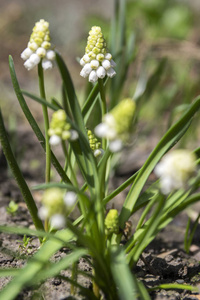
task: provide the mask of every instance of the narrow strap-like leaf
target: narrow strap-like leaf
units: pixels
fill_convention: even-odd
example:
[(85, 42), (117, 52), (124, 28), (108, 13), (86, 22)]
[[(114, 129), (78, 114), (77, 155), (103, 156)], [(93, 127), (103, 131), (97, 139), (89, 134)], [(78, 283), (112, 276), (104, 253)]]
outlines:
[[(14, 89), (19, 102), (22, 109), (29, 123), (33, 130), (41, 145), (45, 152), (45, 139), (38, 125), (28, 107), (23, 96), (19, 86), (15, 71), (14, 64), (13, 60), (11, 56), (9, 56), (9, 64), (11, 77)], [(52, 151), (51, 154), (52, 162), (59, 175), (60, 175), (64, 182), (72, 183), (68, 177), (61, 166)]]
[(5, 128), (2, 115), (0, 109), (0, 140), (2, 147), (3, 150), (8, 163), (11, 170), (20, 189), (27, 206), (32, 218), (34, 224), (37, 230), (38, 229), (44, 229), (42, 222), (39, 218), (38, 216), (38, 212), (37, 207), (31, 193), (27, 184), (18, 165), (16, 160), (13, 154), (9, 141)]

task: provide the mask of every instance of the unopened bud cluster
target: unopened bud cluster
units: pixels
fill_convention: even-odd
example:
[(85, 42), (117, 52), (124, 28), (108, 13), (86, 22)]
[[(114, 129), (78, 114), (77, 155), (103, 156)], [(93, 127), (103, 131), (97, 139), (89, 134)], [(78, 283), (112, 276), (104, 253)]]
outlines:
[(67, 215), (72, 207), (75, 205), (77, 199), (77, 195), (72, 191), (65, 192), (63, 189), (55, 188), (49, 188), (44, 192), (42, 200), (42, 206), (39, 210), (38, 215), (39, 213), (39, 216), (42, 220), (49, 219), (52, 227), (57, 229), (62, 228), (66, 225), (66, 219)]
[(75, 140), (78, 138), (78, 134), (76, 130), (71, 129), (71, 125), (67, 122), (67, 116), (64, 110), (61, 109), (53, 113), (52, 118), (48, 132), (50, 139), (49, 141), (51, 145), (55, 145), (59, 144), (62, 140)]
[(101, 147), (101, 142), (99, 142), (92, 132), (91, 130), (87, 130), (88, 139), (89, 139), (90, 148), (91, 148), (93, 152), (95, 157), (97, 157), (102, 154), (103, 151)]
[(42, 19), (38, 22), (36, 22), (29, 40), (27, 47), (21, 54), (21, 58), (25, 61), (24, 66), (29, 70), (30, 70), (40, 63), (42, 60), (42, 65), (43, 69), (48, 70), (46, 69), (51, 69), (53, 65), (52, 61), (55, 59), (55, 53), (52, 49), (50, 41), (49, 27), (49, 23)]
[(85, 78), (89, 76), (89, 81), (91, 82), (95, 82), (100, 78), (104, 78), (107, 74), (107, 76), (113, 78), (116, 74), (114, 68), (116, 65), (114, 61), (112, 59), (112, 55), (106, 51), (106, 43), (101, 30), (101, 27), (95, 26), (93, 26), (90, 31), (89, 34), (87, 45), (85, 50), (85, 54), (81, 59), (79, 64), (83, 67), (80, 73), (81, 76)]
[(103, 122), (98, 125), (95, 129), (95, 132), (98, 137), (106, 138), (110, 140), (110, 142), (109, 146), (111, 151), (114, 152), (120, 151), (122, 147), (124, 142), (128, 139), (133, 122), (135, 113), (135, 110), (136, 106), (134, 101), (130, 98), (127, 98), (123, 100), (108, 113), (104, 116), (103, 121)]
[(105, 219), (105, 231), (106, 235), (112, 234), (113, 233), (118, 234), (119, 232), (119, 220), (118, 211), (115, 209), (110, 209)]
[(165, 156), (161, 161), (156, 167), (154, 171), (156, 175), (160, 178), (160, 184), (161, 190), (163, 194), (168, 194), (174, 190), (175, 190), (186, 187), (190, 178), (195, 174), (196, 168), (196, 155), (187, 150), (179, 149), (171, 152), (165, 155)]

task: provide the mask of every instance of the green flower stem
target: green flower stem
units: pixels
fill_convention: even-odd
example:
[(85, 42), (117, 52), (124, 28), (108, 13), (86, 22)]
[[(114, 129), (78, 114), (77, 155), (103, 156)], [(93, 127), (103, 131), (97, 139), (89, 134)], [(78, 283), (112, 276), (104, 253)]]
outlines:
[(71, 175), (73, 180), (73, 184), (77, 187), (78, 187), (78, 183), (77, 180), (76, 175), (71, 164), (71, 162), (68, 152), (68, 150), (67, 150), (65, 141), (62, 141), (62, 147), (65, 157), (65, 163), (64, 170), (66, 173), (67, 169), (68, 166), (71, 172)]
[[(107, 112), (106, 100), (105, 95), (103, 80), (102, 79), (98, 79), (99, 90), (100, 92), (101, 99), (102, 115), (102, 120), (103, 118), (103, 117)], [(102, 147), (105, 151), (106, 148), (106, 146), (107, 142), (106, 139), (103, 138), (102, 141)]]
[[(48, 131), (49, 127), (49, 120), (48, 115), (47, 106), (43, 104), (42, 107), (43, 111), (44, 123), (45, 127), (46, 149), (46, 164), (45, 181), (46, 183), (50, 182), (51, 161), (51, 151), (49, 141)], [(38, 69), (39, 85), (41, 99), (42, 98), (46, 100), (46, 97), (44, 85), (44, 77), (43, 70), (41, 62), (38, 65)]]
[(44, 228), (42, 222), (39, 218), (38, 215), (38, 211), (34, 200), (25, 180), (20, 170), (12, 151), (5, 128), (2, 115), (0, 109), (0, 141), (6, 158), (12, 172), (20, 189), (27, 206), (31, 216), (34, 224), (37, 230), (44, 230)]

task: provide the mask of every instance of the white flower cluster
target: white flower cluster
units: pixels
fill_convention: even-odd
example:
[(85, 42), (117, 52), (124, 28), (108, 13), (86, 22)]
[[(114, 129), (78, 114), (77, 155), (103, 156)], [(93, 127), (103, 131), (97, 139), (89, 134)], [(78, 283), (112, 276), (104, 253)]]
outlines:
[(85, 54), (81, 59), (79, 64), (83, 67), (80, 73), (81, 76), (85, 78), (89, 76), (89, 81), (95, 83), (98, 79), (99, 78), (103, 79), (106, 75), (111, 78), (115, 76), (116, 74), (114, 68), (116, 64), (112, 59), (112, 55), (106, 51), (106, 43), (103, 37), (103, 35), (101, 31), (101, 28), (97, 26), (93, 26), (90, 31), (89, 34), (87, 45), (85, 50)]
[(127, 98), (123, 100), (115, 107), (108, 113), (103, 117), (103, 122), (96, 126), (95, 130), (95, 134), (99, 137), (108, 139), (109, 141), (109, 147), (111, 152), (116, 152), (120, 151), (122, 147), (124, 142), (128, 139), (133, 121), (134, 120), (135, 108), (136, 106), (134, 101), (130, 98)]
[(53, 61), (55, 58), (55, 53), (51, 48), (50, 38), (49, 31), (49, 23), (41, 19), (40, 21), (35, 23), (35, 26), (32, 33), (26, 49), (21, 53), (21, 58), (25, 61), (24, 65), (27, 70), (31, 70), (32, 69), (42, 61), (42, 66), (44, 70), (51, 69), (53, 66)]
[(162, 193), (166, 195), (173, 191), (178, 189), (183, 188), (187, 185), (189, 179), (194, 175), (196, 168), (196, 156), (192, 153), (190, 151), (186, 150), (178, 149), (180, 150), (175, 150), (167, 154), (166, 155), (156, 167), (154, 171), (156, 175), (160, 178), (160, 186)]
[(69, 191), (65, 193), (61, 189), (57, 188), (51, 188), (47, 190), (46, 190), (43, 196), (42, 202), (43, 206), (39, 209), (38, 213), (39, 217), (43, 220), (48, 219), (50, 220), (50, 223), (53, 228), (58, 229), (65, 227), (66, 223), (66, 219), (67, 213), (75, 204), (77, 200), (77, 196), (73, 191)]
[(68, 140), (73, 141), (77, 139), (78, 139), (78, 132), (75, 130), (71, 128), (71, 126), (67, 121), (67, 116), (64, 110), (60, 109), (53, 113), (52, 118), (48, 132), (49, 136), (50, 136), (49, 143), (52, 145), (56, 145), (60, 144), (62, 140)]

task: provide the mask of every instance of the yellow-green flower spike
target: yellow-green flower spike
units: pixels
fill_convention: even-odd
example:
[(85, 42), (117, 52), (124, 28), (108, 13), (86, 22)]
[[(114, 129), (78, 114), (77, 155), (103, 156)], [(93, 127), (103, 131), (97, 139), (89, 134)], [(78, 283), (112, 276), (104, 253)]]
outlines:
[(85, 78), (89, 76), (89, 81), (92, 82), (96, 82), (99, 78), (103, 79), (106, 75), (111, 78), (115, 76), (116, 74), (114, 68), (116, 65), (114, 61), (112, 60), (112, 56), (111, 54), (107, 52), (106, 46), (106, 42), (103, 36), (101, 29), (101, 27), (97, 26), (93, 26), (89, 32), (89, 35), (86, 48), (85, 49), (85, 55), (82, 57), (80, 61), (80, 65), (83, 67), (80, 73), (81, 76)]
[(95, 129), (95, 134), (99, 137), (103, 138), (107, 138), (110, 142), (109, 147), (112, 152), (116, 152), (120, 150), (121, 150), (122, 147), (124, 142), (126, 142), (130, 134), (131, 129), (133, 124), (136, 106), (135, 101), (134, 102), (131, 98), (127, 98), (123, 100), (115, 107), (108, 113), (104, 116), (103, 121), (103, 122), (98, 125)]
[(105, 231), (106, 235), (112, 234), (113, 233), (118, 234), (119, 232), (119, 222), (118, 211), (115, 209), (110, 209), (105, 219)]
[(78, 134), (75, 130), (71, 129), (71, 125), (67, 122), (67, 116), (64, 110), (61, 109), (53, 113), (52, 118), (48, 132), (50, 139), (49, 141), (51, 145), (56, 145), (60, 143), (62, 139), (63, 140), (74, 140), (78, 138)]
[(89, 139), (90, 148), (91, 148), (93, 152), (95, 157), (96, 157), (100, 156), (103, 152), (102, 148), (101, 147), (101, 142), (98, 141), (98, 140), (92, 132), (91, 130), (87, 130), (88, 139)]
[(43, 69), (48, 70), (46, 69), (51, 69), (53, 65), (52, 61), (55, 59), (55, 52), (51, 49), (52, 47), (50, 41), (49, 27), (49, 23), (42, 19), (38, 22), (36, 22), (29, 40), (27, 47), (21, 54), (21, 58), (25, 61), (24, 65), (29, 71), (42, 61), (42, 65)]
[(42, 200), (42, 204), (45, 206), (48, 211), (48, 217), (50, 218), (52, 215), (57, 214), (63, 214), (63, 213), (65, 210), (64, 197), (65, 193), (63, 189), (55, 188), (49, 188), (44, 192)]
[(154, 171), (156, 175), (160, 178), (160, 185), (162, 193), (167, 195), (174, 190), (187, 187), (189, 179), (192, 178), (196, 171), (196, 162), (197, 158), (196, 155), (188, 150), (182, 149), (177, 149), (166, 154), (156, 167)]

